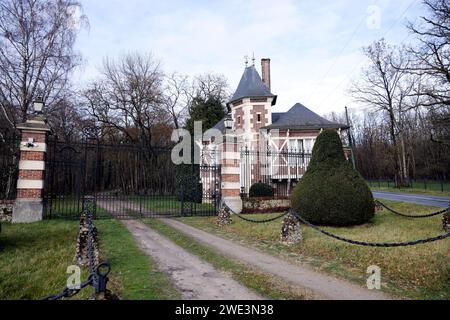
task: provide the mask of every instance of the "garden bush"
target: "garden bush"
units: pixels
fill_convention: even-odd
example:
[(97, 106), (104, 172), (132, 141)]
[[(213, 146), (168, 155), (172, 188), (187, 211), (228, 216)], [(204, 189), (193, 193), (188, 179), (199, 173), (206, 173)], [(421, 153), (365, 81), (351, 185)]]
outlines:
[(274, 195), (274, 191), (272, 187), (265, 183), (259, 182), (254, 184), (250, 187), (249, 194), (250, 197), (273, 197)]
[(315, 224), (341, 226), (356, 225), (368, 222), (374, 215), (375, 208), (372, 193), (364, 180), (345, 158), (342, 143), (336, 130), (324, 130), (318, 137), (313, 148), (312, 158), (306, 172), (294, 189), (291, 198), (292, 208), (306, 219)]

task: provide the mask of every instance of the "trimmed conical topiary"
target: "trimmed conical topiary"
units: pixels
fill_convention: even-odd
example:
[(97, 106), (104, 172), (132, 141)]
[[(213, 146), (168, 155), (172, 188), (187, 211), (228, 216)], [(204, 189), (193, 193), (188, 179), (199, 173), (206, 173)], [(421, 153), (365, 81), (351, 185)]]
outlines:
[(291, 198), (292, 208), (313, 224), (342, 226), (355, 225), (368, 222), (374, 215), (375, 208), (372, 193), (364, 180), (345, 158), (342, 143), (336, 131), (332, 130), (324, 130), (318, 137), (314, 146), (310, 163), (306, 172), (293, 191)]

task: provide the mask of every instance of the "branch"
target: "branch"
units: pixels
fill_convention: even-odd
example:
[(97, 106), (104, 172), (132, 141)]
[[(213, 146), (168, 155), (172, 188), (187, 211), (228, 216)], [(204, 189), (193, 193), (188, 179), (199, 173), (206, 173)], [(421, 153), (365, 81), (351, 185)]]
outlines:
[(439, 140), (435, 139), (431, 133), (430, 140), (431, 142), (443, 145), (449, 148), (450, 148), (450, 142), (446, 142)]

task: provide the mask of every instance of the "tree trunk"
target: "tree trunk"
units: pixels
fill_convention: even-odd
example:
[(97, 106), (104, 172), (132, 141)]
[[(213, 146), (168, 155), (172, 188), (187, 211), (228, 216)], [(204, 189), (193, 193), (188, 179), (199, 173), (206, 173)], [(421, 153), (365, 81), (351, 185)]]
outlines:
[(409, 187), (409, 178), (408, 169), (406, 161), (406, 150), (404, 141), (403, 132), (401, 132), (399, 136), (400, 144), (400, 156), (399, 154), (400, 162), (400, 168), (401, 178), (399, 182), (401, 187)]

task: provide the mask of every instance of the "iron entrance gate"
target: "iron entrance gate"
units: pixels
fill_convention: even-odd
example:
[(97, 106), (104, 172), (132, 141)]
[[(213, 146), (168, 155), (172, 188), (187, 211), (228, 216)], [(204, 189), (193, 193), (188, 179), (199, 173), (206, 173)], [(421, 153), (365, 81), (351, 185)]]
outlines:
[(60, 218), (79, 219), (82, 208), (82, 204), (85, 199), (91, 199), (95, 206), (94, 212), (95, 218), (116, 218), (123, 219), (147, 217), (164, 217), (194, 215), (215, 215), (220, 201), (220, 167), (213, 165), (175, 165), (171, 159), (171, 149), (145, 147), (133, 145), (109, 145), (96, 142), (70, 143), (51, 140), (48, 144), (44, 196), (44, 218)]

